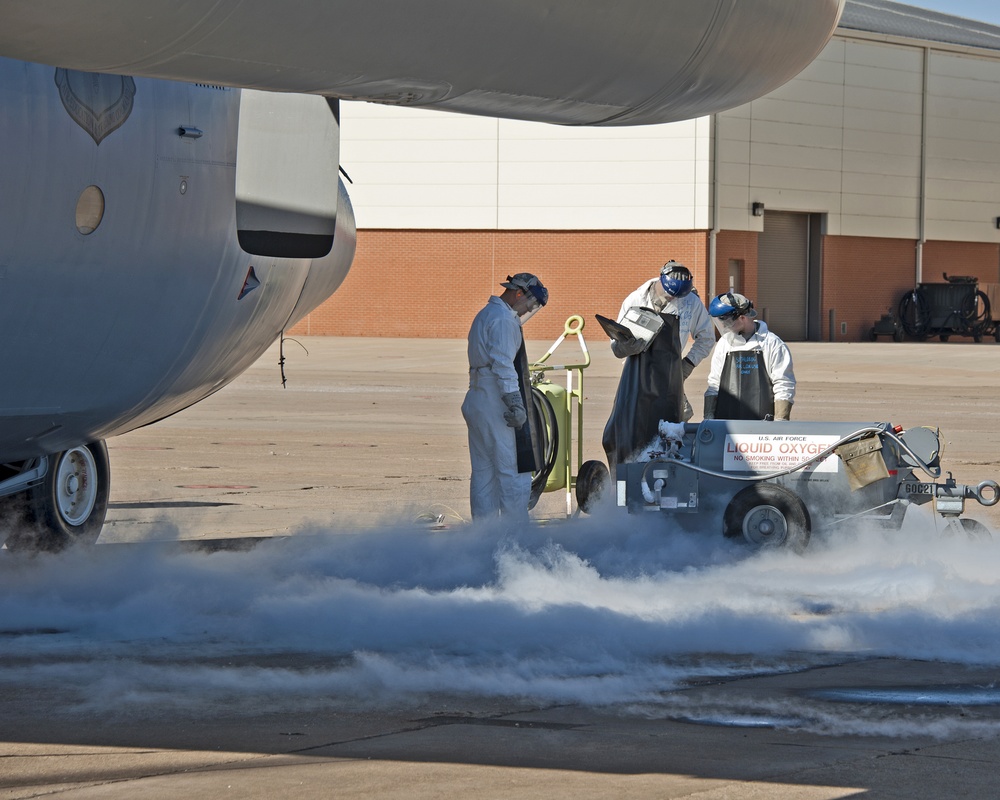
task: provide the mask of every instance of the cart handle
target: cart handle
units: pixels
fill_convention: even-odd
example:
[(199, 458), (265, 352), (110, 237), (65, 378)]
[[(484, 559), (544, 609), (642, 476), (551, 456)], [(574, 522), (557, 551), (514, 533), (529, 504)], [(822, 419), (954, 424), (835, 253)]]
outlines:
[[(529, 369), (535, 371), (583, 369), (589, 366), (591, 362), (591, 357), (582, 333), (585, 323), (584, 318), (580, 315), (572, 315), (565, 322), (563, 332), (544, 355), (540, 357), (537, 361), (530, 365)], [(547, 365), (543, 364), (560, 346), (567, 336), (576, 336), (584, 356), (584, 361), (577, 364)]]

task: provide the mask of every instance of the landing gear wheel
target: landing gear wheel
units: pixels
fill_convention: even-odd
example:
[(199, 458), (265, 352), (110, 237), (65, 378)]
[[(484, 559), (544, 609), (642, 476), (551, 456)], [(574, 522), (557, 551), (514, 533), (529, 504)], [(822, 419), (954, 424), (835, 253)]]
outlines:
[(811, 523), (808, 511), (799, 497), (791, 491), (777, 484), (762, 483), (752, 485), (740, 491), (727, 506), (723, 519), (724, 534), (730, 538), (740, 538), (755, 549), (786, 547), (801, 553), (807, 546), (811, 531)]
[(588, 460), (581, 465), (576, 481), (576, 495), (578, 504), (581, 510), (589, 514), (598, 504), (604, 492), (610, 484), (610, 474), (608, 468), (603, 462), (595, 460)]
[(58, 551), (73, 543), (91, 544), (97, 540), (105, 520), (110, 490), (110, 467), (108, 453), (103, 440), (76, 447), (49, 457), (49, 468), (43, 482), (29, 491), (27, 507), (27, 522), (32, 534), (18, 534), (14, 540), (14, 548)]

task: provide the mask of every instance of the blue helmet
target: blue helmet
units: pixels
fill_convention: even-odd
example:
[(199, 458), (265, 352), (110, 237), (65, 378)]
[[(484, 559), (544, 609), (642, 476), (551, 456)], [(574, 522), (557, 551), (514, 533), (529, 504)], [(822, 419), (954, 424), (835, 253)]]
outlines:
[(548, 299), (548, 291), (536, 276), (530, 273), (518, 273), (512, 276), (508, 275), (506, 282), (502, 282), (500, 285), (508, 289), (518, 289), (530, 294), (538, 301), (541, 306), (546, 306)]
[(728, 291), (713, 298), (709, 305), (709, 313), (714, 318), (732, 318), (743, 316), (756, 317), (757, 315), (752, 302), (744, 295)]
[(661, 269), (660, 281), (663, 288), (668, 295), (675, 298), (682, 298), (691, 292), (693, 280), (691, 272), (684, 266), (670, 259)]

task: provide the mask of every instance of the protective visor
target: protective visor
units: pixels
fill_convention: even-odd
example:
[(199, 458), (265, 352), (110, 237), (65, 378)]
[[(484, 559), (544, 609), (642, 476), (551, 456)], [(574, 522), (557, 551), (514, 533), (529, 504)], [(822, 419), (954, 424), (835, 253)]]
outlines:
[(713, 323), (721, 336), (725, 336), (728, 334), (735, 334), (739, 325), (738, 321), (741, 316), (735, 312), (721, 317), (713, 317)]
[(519, 320), (522, 326), (542, 307), (542, 303), (538, 299), (530, 290), (524, 292), (525, 303), (524, 304), (525, 311), (519, 315)]

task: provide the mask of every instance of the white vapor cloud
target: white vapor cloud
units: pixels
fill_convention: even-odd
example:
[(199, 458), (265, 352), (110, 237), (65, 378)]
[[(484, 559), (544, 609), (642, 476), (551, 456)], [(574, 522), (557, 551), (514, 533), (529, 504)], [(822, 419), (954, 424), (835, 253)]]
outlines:
[[(846, 707), (801, 698), (794, 708), (772, 700), (725, 710), (692, 692), (670, 693), (694, 679), (722, 678), (874, 656), (933, 660), (980, 666), (1000, 665), (1000, 543), (942, 536), (926, 519), (911, 520), (899, 532), (861, 531), (814, 542), (803, 556), (783, 551), (752, 553), (716, 534), (680, 532), (663, 516), (613, 516), (603, 515), (511, 533), (495, 526), (467, 526), (438, 532), (410, 524), (356, 534), (312, 529), (241, 552), (198, 553), (150, 545), (102, 545), (39, 558), (0, 553), (0, 686), (59, 686), (75, 711), (117, 713), (136, 706), (169, 706), (183, 711), (217, 704), (236, 709), (408, 704), (441, 693), (618, 707), (635, 713), (687, 717), (764, 714), (822, 732), (901, 730), (898, 717), (858, 716)], [(953, 733), (953, 724), (912, 718), (912, 731)]]

